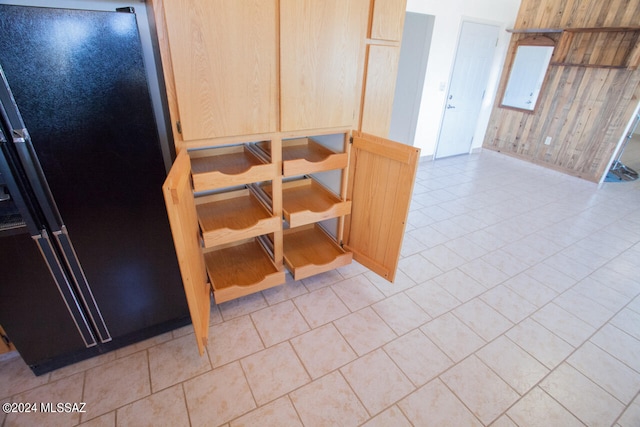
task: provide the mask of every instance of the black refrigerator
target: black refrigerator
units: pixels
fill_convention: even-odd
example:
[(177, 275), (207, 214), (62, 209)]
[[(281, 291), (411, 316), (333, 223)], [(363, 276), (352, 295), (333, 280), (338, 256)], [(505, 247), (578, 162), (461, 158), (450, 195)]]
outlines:
[(151, 101), (134, 8), (111, 12), (0, 5), (0, 323), (26, 363), (36, 375), (165, 332), (190, 322), (161, 189), (166, 173)]

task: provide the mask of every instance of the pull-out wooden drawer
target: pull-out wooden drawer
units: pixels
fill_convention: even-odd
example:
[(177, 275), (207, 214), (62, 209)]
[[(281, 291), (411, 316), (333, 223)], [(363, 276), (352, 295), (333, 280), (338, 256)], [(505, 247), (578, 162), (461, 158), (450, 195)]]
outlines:
[(349, 264), (352, 260), (352, 253), (342, 249), (333, 238), (326, 233), (317, 223), (309, 225), (290, 229), (284, 231), (283, 241), (285, 262), (288, 268), (292, 273), (296, 281), (302, 279)]
[(235, 191), (196, 198), (196, 208), (205, 246), (207, 248), (278, 231), (281, 229), (281, 218), (272, 215), (271, 210), (249, 189)]
[[(282, 141), (283, 176), (287, 177), (308, 174), (337, 169), (345, 168), (348, 163), (348, 153), (335, 152), (310, 138), (296, 138)], [(268, 143), (261, 142), (255, 145), (269, 155), (269, 150)]]
[(270, 255), (258, 238), (254, 238), (238, 244), (207, 252), (204, 255), (207, 271), (211, 280), (215, 300), (217, 304), (247, 295), (285, 283), (285, 272), (278, 269), (274, 263)]
[(241, 185), (261, 181), (273, 180), (279, 173), (277, 164), (271, 163), (259, 154), (262, 154), (249, 143), (240, 145), (202, 150), (193, 151), (189, 153), (191, 160), (191, 168), (194, 191), (198, 192)]

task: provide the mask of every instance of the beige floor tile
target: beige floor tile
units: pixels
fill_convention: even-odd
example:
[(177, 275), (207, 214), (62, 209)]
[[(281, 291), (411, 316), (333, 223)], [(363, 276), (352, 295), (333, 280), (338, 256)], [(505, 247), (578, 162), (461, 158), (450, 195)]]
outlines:
[(625, 407), (617, 400), (574, 368), (565, 363), (563, 363), (540, 383), (540, 387), (587, 425), (592, 426), (610, 426)]
[(190, 424), (182, 385), (177, 385), (162, 391), (123, 407), (117, 410), (117, 418), (118, 426), (127, 427), (127, 426), (138, 427), (158, 427), (162, 426), (171, 427), (189, 426)]
[(634, 427), (640, 425), (640, 394), (635, 400), (624, 412), (619, 419), (617, 424), (621, 427)]
[(333, 323), (358, 355), (362, 355), (389, 342), (397, 337), (391, 328), (370, 308), (364, 308), (364, 309), (337, 320)]
[(569, 276), (548, 265), (543, 263), (533, 266), (523, 273), (535, 279), (544, 285), (552, 289), (558, 293), (563, 292), (568, 289), (576, 283), (576, 279)]
[(419, 254), (416, 254), (400, 260), (398, 267), (401, 270), (415, 282), (419, 284), (442, 274), (442, 271), (435, 265)]
[(398, 405), (409, 420), (415, 426), (446, 427), (456, 426), (475, 427), (480, 427), (483, 425), (452, 392), (439, 379), (435, 379), (399, 402)]
[(455, 315), (481, 337), (487, 341), (490, 341), (503, 333), (513, 326), (513, 323), (504, 316), (480, 299), (474, 299), (452, 310)]
[(486, 291), (486, 288), (474, 279), (458, 269), (454, 269), (435, 278), (434, 282), (451, 294), (459, 301), (466, 302), (481, 294)]
[(592, 343), (587, 342), (568, 358), (568, 363), (619, 400), (625, 404), (630, 403), (637, 394), (640, 383), (640, 374)]
[(268, 305), (262, 293), (255, 293), (217, 305), (224, 320), (228, 320), (248, 314), (261, 309)]
[(614, 316), (615, 311), (608, 309), (602, 305), (577, 291), (579, 284), (554, 299), (554, 303), (572, 314), (594, 328), (597, 329), (604, 325), (610, 318)]
[(576, 284), (571, 290), (589, 298), (614, 313), (620, 311), (631, 299), (631, 298), (603, 284), (589, 276)]
[(285, 396), (259, 408), (231, 422), (229, 427), (302, 427), (302, 424), (289, 398)]
[(440, 377), (480, 420), (487, 425), (493, 421), (516, 401), (519, 397), (518, 393), (490, 369), (476, 356), (471, 356), (447, 371)]
[(482, 285), (487, 289), (489, 289), (503, 282), (509, 278), (509, 276), (492, 265), (482, 258), (478, 258), (459, 267), (459, 269)]
[(213, 367), (218, 367), (254, 353), (263, 349), (264, 345), (250, 317), (251, 316), (242, 316), (219, 324), (211, 326), (209, 330), (209, 339), (207, 348)]
[(487, 253), (487, 250), (482, 246), (475, 243), (471, 240), (465, 236), (451, 240), (445, 243), (445, 247), (453, 251), (468, 262), (481, 257)]
[(114, 360), (116, 359), (116, 352), (111, 352), (96, 356), (71, 365), (69, 365), (51, 372), (50, 377), (50, 381), (55, 381), (75, 374)]
[(296, 352), (302, 361), (307, 370), (313, 379), (318, 378), (352, 361), (357, 357), (355, 353), (340, 334), (333, 324), (327, 324), (292, 339), (291, 342)]
[(273, 287), (261, 292), (270, 306), (293, 298), (308, 292), (305, 286), (299, 281), (295, 281), (290, 274), (286, 274), (286, 282), (282, 285)]
[(508, 416), (520, 427), (547, 427), (551, 426), (574, 427), (584, 427), (584, 424), (580, 421), (566, 409), (540, 388), (536, 387), (526, 395), (511, 408), (507, 412)]
[(518, 425), (507, 416), (503, 415), (490, 425), (492, 426), (490, 427), (518, 427)]
[(544, 326), (552, 332), (575, 347), (577, 347), (583, 343), (595, 332), (595, 328), (554, 303), (550, 303), (532, 315), (532, 318)]
[(423, 310), (433, 318), (437, 317), (449, 311), (458, 306), (462, 303), (433, 280), (430, 280), (422, 284), (414, 287), (406, 291), (406, 295), (419, 305)]
[(286, 301), (257, 311), (250, 315), (266, 347), (268, 347), (310, 330), (308, 325), (292, 301)]
[(552, 369), (558, 366), (574, 349), (572, 346), (535, 321), (529, 318), (520, 323), (506, 333), (509, 338), (534, 357), (548, 368)]
[(150, 370), (152, 391), (156, 392), (194, 377), (212, 369), (207, 353), (200, 355), (195, 344), (195, 339), (193, 335), (187, 335), (153, 347), (148, 350), (149, 356), (149, 366)]
[(16, 356), (4, 361), (0, 363), (0, 398), (10, 397), (12, 395), (26, 391), (47, 383), (49, 380), (49, 374), (36, 377), (30, 369), (25, 363), (21, 357)]
[(431, 317), (419, 307), (419, 306), (403, 293), (401, 293), (389, 297), (371, 306), (381, 318), (393, 329), (396, 334), (401, 335), (411, 330), (416, 328), (429, 321)]
[(98, 416), (149, 395), (151, 391), (148, 360), (146, 352), (140, 352), (91, 369), (86, 372), (83, 399), (91, 412), (81, 417), (83, 421)]
[(449, 271), (467, 262), (468, 261), (452, 250), (444, 245), (439, 245), (421, 252), (421, 255), (429, 260), (444, 272)]
[(484, 345), (485, 341), (461, 321), (450, 312), (431, 321), (420, 328), (429, 338), (455, 362), (458, 362)]
[[(90, 416), (93, 412), (93, 404), (87, 401), (85, 405), (82, 405), (83, 401), (82, 397), (84, 373), (79, 373), (55, 382), (49, 383), (23, 393), (13, 396), (12, 403), (24, 403), (29, 405), (30, 409), (36, 411), (25, 413), (9, 413), (6, 418), (5, 425), (18, 427), (23, 426), (49, 426), (53, 427), (74, 425), (80, 423), (81, 411), (87, 411), (82, 416)], [(57, 403), (78, 404), (77, 411), (65, 413), (51, 412), (58, 410)], [(41, 412), (42, 404), (52, 403), (52, 409), (47, 412)]]
[(369, 272), (368, 268), (364, 266), (358, 262), (354, 260), (349, 264), (345, 266), (337, 268), (336, 271), (338, 271), (343, 278), (349, 278), (357, 276), (361, 274)]
[(397, 406), (393, 406), (388, 409), (373, 418), (369, 421), (362, 425), (362, 427), (411, 427), (411, 424), (406, 417), (405, 417)]
[(291, 393), (291, 399), (305, 427), (348, 426), (358, 426), (369, 418), (367, 412), (345, 380), (339, 372), (335, 371)]
[(372, 271), (367, 271), (365, 275), (369, 281), (373, 283), (385, 296), (390, 296), (412, 288), (416, 286), (416, 283), (408, 276), (400, 270), (397, 270), (394, 282), (392, 283)]
[(331, 270), (326, 272), (316, 275), (310, 277), (302, 280), (302, 282), (309, 292), (312, 292), (317, 290), (331, 285), (340, 281), (344, 280), (344, 278), (337, 270)]
[(288, 342), (284, 342), (242, 359), (241, 363), (258, 405), (262, 405), (295, 389), (309, 382), (310, 378), (291, 346)]
[(593, 272), (597, 268), (584, 265), (563, 254), (557, 254), (554, 256), (548, 258), (544, 261), (542, 263), (563, 273), (575, 280), (578, 281), (583, 279)]
[(530, 303), (539, 308), (545, 305), (559, 294), (551, 288), (544, 285), (540, 282), (527, 274), (528, 270), (504, 282), (504, 285), (525, 299)]
[(239, 363), (235, 362), (206, 373), (183, 384), (187, 405), (192, 426), (218, 426), (242, 415), (254, 409), (256, 405), (249, 386)]
[(477, 354), (480, 359), (488, 366), (492, 369), (515, 390), (522, 395), (527, 392), (540, 381), (543, 377), (549, 373), (548, 369), (534, 358), (510, 340), (504, 336), (501, 336), (480, 350)]
[(340, 370), (370, 414), (376, 414), (412, 392), (415, 388), (409, 380), (393, 361), (382, 349), (378, 349), (348, 364)]
[(354, 312), (381, 300), (385, 297), (383, 293), (367, 279), (364, 275), (360, 275), (346, 279), (331, 286), (333, 290), (349, 309), (350, 311)]
[(640, 340), (640, 313), (632, 310), (628, 308), (626, 308), (616, 315), (610, 322), (613, 325), (627, 333), (632, 336), (636, 339)]
[(295, 298), (294, 302), (312, 329), (349, 314), (349, 310), (346, 306), (337, 296), (329, 286)]
[(504, 285), (499, 285), (483, 294), (480, 298), (486, 303), (512, 322), (516, 324), (537, 310), (537, 307), (529, 302), (517, 293)]
[(113, 411), (96, 418), (95, 418), (83, 423), (79, 424), (79, 427), (116, 427), (116, 411)]
[(640, 341), (614, 326), (610, 325), (606, 325), (592, 337), (590, 341), (606, 351), (636, 371), (640, 373)]
[[(140, 342), (122, 348), (115, 351), (116, 358), (124, 357), (132, 354), (149, 348), (154, 346), (168, 341), (173, 338), (172, 332), (168, 332)], [(112, 354), (111, 352), (106, 354)]]
[(422, 386), (440, 374), (453, 365), (453, 361), (434, 344), (419, 330), (415, 330), (405, 335), (400, 337), (383, 347), (387, 353), (407, 376), (416, 386)]

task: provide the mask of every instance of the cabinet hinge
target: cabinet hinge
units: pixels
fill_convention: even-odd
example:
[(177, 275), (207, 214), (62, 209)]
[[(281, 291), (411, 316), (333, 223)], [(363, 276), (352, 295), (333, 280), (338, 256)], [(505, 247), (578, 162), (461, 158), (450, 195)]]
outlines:
[(349, 139), (350, 144), (353, 144), (353, 136), (350, 136)]
[(116, 8), (116, 12), (127, 13), (135, 13), (135, 11), (134, 7), (122, 7), (120, 8)]
[(178, 133), (182, 134), (182, 130), (181, 123), (180, 121), (176, 121), (176, 126)]

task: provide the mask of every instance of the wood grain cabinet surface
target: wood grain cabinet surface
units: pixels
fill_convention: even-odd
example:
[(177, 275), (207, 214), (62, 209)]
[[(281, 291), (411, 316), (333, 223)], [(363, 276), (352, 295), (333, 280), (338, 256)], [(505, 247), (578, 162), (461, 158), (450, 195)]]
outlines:
[[(208, 337), (211, 294), (217, 304), (285, 283), (285, 268), (298, 280), (351, 263), (353, 258), (392, 282), (396, 271), (420, 150), (384, 139), (388, 130), (406, 0), (152, 0), (175, 142), (178, 155), (163, 188), (181, 272), (200, 353), (204, 352)], [(377, 136), (361, 133), (363, 115), (366, 119)]]

